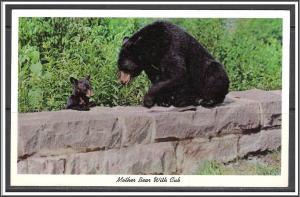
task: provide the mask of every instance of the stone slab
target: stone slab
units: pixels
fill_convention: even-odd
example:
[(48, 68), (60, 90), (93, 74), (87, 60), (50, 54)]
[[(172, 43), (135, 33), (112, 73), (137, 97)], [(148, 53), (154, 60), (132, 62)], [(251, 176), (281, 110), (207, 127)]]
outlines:
[(18, 149), (18, 156), (31, 155), (36, 153), (56, 151), (56, 149), (71, 148), (80, 152), (83, 149), (99, 149), (120, 147), (121, 141), (122, 129), (118, 117), (112, 114), (105, 114), (100, 115), (87, 112), (87, 113), (82, 112), (77, 114), (77, 112), (69, 113), (53, 112), (54, 115), (57, 114), (57, 116), (47, 114), (46, 117), (41, 116), (37, 117), (38, 121), (35, 121), (35, 115), (34, 113), (32, 121), (27, 120), (29, 115), (22, 119), (22, 116), (19, 117)]
[(60, 156), (38, 157), (34, 156), (18, 162), (18, 173), (25, 174), (176, 174), (176, 168), (175, 145), (171, 142), (164, 142), (162, 143), (157, 143), (153, 144), (132, 146), (127, 148), (116, 149), (112, 149), (105, 151), (99, 151), (83, 153), (74, 153)]
[(196, 174), (200, 167), (203, 162), (209, 160), (214, 160), (223, 162), (227, 162), (232, 160), (237, 157), (237, 152), (238, 136), (234, 135), (228, 135), (226, 136), (213, 138), (210, 140), (201, 138), (180, 142), (176, 150), (177, 166), (179, 174)]
[(262, 152), (267, 150), (270, 151), (275, 150), (281, 146), (281, 129), (274, 129), (270, 130), (263, 130), (257, 133), (248, 135), (243, 135), (239, 140), (238, 146), (239, 148), (238, 153), (240, 157), (242, 157), (250, 153), (254, 153), (258, 151)]
[(262, 127), (267, 128), (281, 125), (281, 107), (282, 103), (281, 92), (280, 90), (269, 91), (265, 91), (257, 89), (251, 89), (253, 90), (242, 91), (230, 92), (227, 96), (245, 100), (250, 100), (254, 102), (256, 102), (260, 104), (261, 111)]
[(64, 110), (51, 112), (23, 113), (19, 114), (18, 147), (18, 154), (19, 158), (18, 173), (75, 174), (172, 174), (180, 173), (187, 174), (194, 173), (203, 160), (218, 160), (224, 162), (228, 161), (238, 156), (242, 157), (252, 152), (277, 149), (281, 144), (281, 132), (279, 128), (281, 124), (281, 91), (264, 91), (255, 89), (238, 92), (230, 92), (223, 103), (213, 108), (195, 107), (178, 108), (172, 107), (154, 107), (149, 109), (141, 106), (129, 107), (96, 107), (86, 112), (70, 110)]

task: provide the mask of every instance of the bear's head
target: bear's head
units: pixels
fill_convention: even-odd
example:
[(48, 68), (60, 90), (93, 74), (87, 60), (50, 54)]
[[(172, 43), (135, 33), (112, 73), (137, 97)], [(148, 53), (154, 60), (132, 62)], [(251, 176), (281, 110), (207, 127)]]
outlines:
[(126, 37), (123, 39), (123, 43), (119, 54), (118, 63), (118, 78), (121, 83), (125, 85), (127, 85), (131, 80), (132, 79), (137, 76), (141, 73), (143, 69), (141, 64), (137, 63), (140, 61), (138, 61), (139, 55), (138, 57), (137, 53), (134, 48), (134, 42), (132, 42), (130, 38)]
[(91, 85), (90, 81), (90, 77), (89, 75), (84, 78), (79, 80), (78, 80), (72, 77), (70, 77), (70, 81), (73, 85), (73, 95), (80, 96), (84, 96), (89, 97), (93, 96), (92, 88)]

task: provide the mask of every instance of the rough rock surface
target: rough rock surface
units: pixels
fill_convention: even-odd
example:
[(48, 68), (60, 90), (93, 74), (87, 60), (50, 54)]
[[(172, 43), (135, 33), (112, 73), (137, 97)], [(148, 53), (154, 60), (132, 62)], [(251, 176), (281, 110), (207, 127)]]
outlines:
[(197, 107), (177, 108), (171, 107), (167, 108), (155, 107), (149, 109), (142, 107), (96, 107), (86, 112), (67, 110), (52, 112), (44, 112), (19, 114), (18, 153), (18, 173), (45, 174), (194, 174), (204, 160), (217, 160), (223, 162), (227, 162), (254, 152), (277, 149), (281, 144), (281, 91), (264, 91), (255, 89), (241, 92), (229, 92), (223, 104), (212, 108)]
[(244, 135), (240, 137), (238, 146), (239, 148), (239, 156), (244, 156), (248, 154), (249, 153), (260, 151), (274, 150), (277, 149), (279, 144), (281, 144), (281, 129), (273, 129), (271, 130), (261, 130), (260, 132), (253, 134), (248, 135)]
[(280, 90), (272, 91), (266, 91), (255, 89), (251, 89), (253, 90), (249, 90), (240, 92), (231, 92), (229, 95), (233, 97), (243, 99), (254, 102), (259, 103), (260, 111), (262, 116), (261, 119), (261, 123), (262, 127), (268, 127), (277, 126), (281, 125), (281, 92)]

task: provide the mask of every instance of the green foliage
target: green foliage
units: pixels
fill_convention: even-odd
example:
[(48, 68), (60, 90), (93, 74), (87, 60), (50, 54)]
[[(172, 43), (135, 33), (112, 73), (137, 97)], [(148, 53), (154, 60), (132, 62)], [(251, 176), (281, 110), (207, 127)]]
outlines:
[[(109, 106), (124, 105), (140, 105), (144, 95), (150, 84), (144, 73), (138, 77), (128, 86), (121, 86), (118, 82), (116, 77), (117, 59), (123, 37), (132, 35), (137, 30), (158, 19), (132, 18), (20, 18), (19, 27), (19, 96), (19, 112), (51, 110), (63, 109), (72, 90), (69, 80), (71, 76), (81, 78), (90, 74), (95, 94), (93, 98), (97, 105)], [(241, 19), (237, 20), (229, 19), (163, 19), (169, 20), (185, 29), (203, 44), (218, 60), (224, 64), (230, 77), (231, 85), (230, 90), (242, 90), (251, 88), (276, 89), (281, 87), (281, 43), (282, 21), (278, 19)]]
[(281, 87), (281, 69), (282, 45), (281, 40), (282, 24), (281, 20), (263, 19), (244, 19), (236, 21), (236, 29), (228, 33), (228, 42), (224, 42), (223, 50), (226, 55), (220, 60), (225, 66), (230, 78), (232, 90), (243, 90), (253, 88), (257, 88), (269, 90), (279, 88)]
[(222, 164), (215, 161), (205, 161), (203, 165), (199, 170), (199, 175), (220, 175), (224, 174), (223, 171), (224, 173), (224, 168)]

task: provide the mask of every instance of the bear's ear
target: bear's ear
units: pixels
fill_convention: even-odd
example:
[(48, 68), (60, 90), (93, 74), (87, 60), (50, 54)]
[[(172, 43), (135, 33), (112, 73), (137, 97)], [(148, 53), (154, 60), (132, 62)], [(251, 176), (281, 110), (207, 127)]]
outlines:
[(129, 39), (129, 36), (128, 38), (127, 36), (123, 38), (123, 43), (121, 44), (125, 44)]
[(141, 40), (142, 38), (142, 36), (140, 36), (135, 40), (134, 44), (135, 44)]
[(90, 75), (87, 75), (85, 79), (89, 81), (90, 79)]
[(70, 82), (75, 85), (79, 84), (78, 83), (78, 80), (72, 77), (70, 77)]

